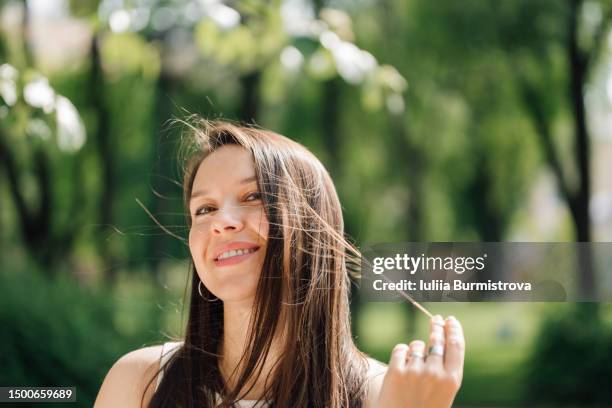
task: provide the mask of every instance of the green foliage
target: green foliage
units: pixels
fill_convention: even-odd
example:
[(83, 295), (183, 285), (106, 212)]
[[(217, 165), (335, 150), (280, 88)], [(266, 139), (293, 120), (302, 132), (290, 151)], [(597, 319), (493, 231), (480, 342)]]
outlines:
[[(63, 278), (48, 280), (31, 270), (13, 274), (5, 270), (0, 275), (0, 285), (2, 292), (0, 299), (0, 324), (2, 331), (0, 338), (0, 384), (20, 386), (77, 386), (78, 406), (91, 407), (105, 374), (112, 365), (122, 354), (140, 347), (151, 338), (153, 322), (149, 321), (149, 330), (142, 330), (130, 336), (118, 329), (114, 320), (114, 312), (111, 297), (103, 291), (95, 291), (80, 287), (73, 279)], [(146, 324), (146, 314), (139, 313), (140, 325)]]
[(527, 363), (526, 383), (528, 388), (527, 395), (529, 401), (559, 405), (579, 404), (583, 405), (609, 406), (612, 402), (609, 384), (612, 368), (612, 329), (602, 321), (599, 315), (599, 305), (588, 303), (578, 303), (555, 309), (555, 314), (548, 317), (542, 325), (536, 337), (532, 354)]
[(195, 33), (195, 41), (204, 56), (215, 60), (222, 65), (233, 67), (239, 72), (245, 73), (264, 68), (274, 57), (278, 55), (287, 41), (287, 37), (283, 30), (279, 7), (247, 7), (242, 16), (246, 20), (246, 24), (239, 24), (233, 27), (221, 27), (211, 19), (204, 20), (197, 25)]
[(161, 63), (159, 53), (155, 46), (147, 42), (139, 35), (132, 33), (114, 34), (110, 33), (104, 39), (101, 51), (105, 73), (112, 82), (128, 75), (134, 75), (141, 76), (146, 80), (154, 80), (158, 77), (161, 67)]
[(62, 95), (58, 94), (49, 83), (49, 79), (36, 70), (32, 69), (24, 69), (20, 71), (10, 64), (6, 63), (0, 65), (0, 122), (0, 134), (6, 134), (4, 142), (9, 142), (13, 145), (18, 145), (17, 149), (30, 150), (32, 146), (40, 147), (51, 152), (73, 153), (81, 149), (86, 139), (85, 129), (77, 110), (71, 101)]

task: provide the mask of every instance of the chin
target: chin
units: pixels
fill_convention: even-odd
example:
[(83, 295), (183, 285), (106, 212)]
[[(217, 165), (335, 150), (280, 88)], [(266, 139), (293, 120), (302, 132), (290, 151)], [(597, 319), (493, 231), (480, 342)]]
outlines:
[(256, 287), (237, 287), (233, 286), (231, 287), (227, 287), (221, 288), (211, 291), (213, 294), (224, 302), (238, 302), (253, 301), (255, 297), (256, 291)]
[(217, 276), (214, 282), (208, 282), (208, 280), (204, 280), (204, 283), (213, 295), (225, 302), (243, 301), (254, 298), (256, 293), (259, 276), (254, 274), (250, 276), (240, 275), (228, 274), (224, 276)]
[(198, 274), (203, 283), (214, 296), (225, 302), (243, 301), (254, 298), (258, 286), (260, 274), (263, 264), (263, 259), (259, 259), (254, 262), (245, 262), (230, 266), (220, 267), (209, 265), (201, 269), (195, 267), (199, 271), (204, 271)]

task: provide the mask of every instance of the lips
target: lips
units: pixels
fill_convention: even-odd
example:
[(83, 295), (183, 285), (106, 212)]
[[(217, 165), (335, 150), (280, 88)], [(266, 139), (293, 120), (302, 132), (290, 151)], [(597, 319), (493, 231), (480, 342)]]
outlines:
[(215, 259), (214, 262), (215, 266), (220, 267), (238, 264), (238, 263), (242, 262), (255, 255), (259, 248), (255, 249), (249, 251), (251, 252), (244, 252), (241, 254), (230, 256), (226, 258), (219, 259)]
[[(223, 246), (219, 248), (214, 252), (214, 256), (213, 260), (215, 263), (232, 260), (234, 258), (240, 258), (247, 257), (253, 254), (259, 249), (259, 245), (252, 243), (244, 241), (236, 241)], [(240, 250), (246, 250), (247, 253), (239, 254), (235, 253)], [(225, 259), (219, 259), (223, 254)], [(226, 257), (229, 255), (233, 255), (235, 256)]]

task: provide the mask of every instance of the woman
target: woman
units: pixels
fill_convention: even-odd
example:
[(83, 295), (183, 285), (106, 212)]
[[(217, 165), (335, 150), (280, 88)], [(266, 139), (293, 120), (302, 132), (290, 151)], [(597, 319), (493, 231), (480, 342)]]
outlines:
[(106, 376), (96, 401), (96, 407), (138, 406), (161, 407), (265, 406), (284, 407), (398, 407), (443, 408), (450, 407), (461, 383), (464, 357), (464, 340), (461, 326), (456, 319), (437, 316), (432, 320), (428, 356), (425, 343), (421, 341), (398, 345), (393, 349), (388, 367), (364, 355), (354, 345), (350, 329), (348, 267), (359, 253), (344, 239), (342, 211), (333, 183), (320, 161), (302, 145), (273, 132), (221, 122), (211, 123), (201, 120), (191, 127), (195, 149), (185, 170), (184, 197), (190, 230), (189, 245), (193, 267), (190, 309), (184, 342), (145, 348), (128, 353), (117, 361)]

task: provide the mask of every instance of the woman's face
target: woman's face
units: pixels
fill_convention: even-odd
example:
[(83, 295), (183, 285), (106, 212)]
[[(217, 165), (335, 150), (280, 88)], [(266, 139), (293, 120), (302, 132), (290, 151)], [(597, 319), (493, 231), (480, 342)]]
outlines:
[(189, 206), (192, 222), (189, 237), (189, 247), (199, 278), (212, 293), (224, 302), (250, 300), (254, 297), (266, 252), (269, 226), (258, 187), (251, 153), (244, 148), (236, 145), (227, 145), (220, 148), (205, 158), (199, 166), (194, 181)]

